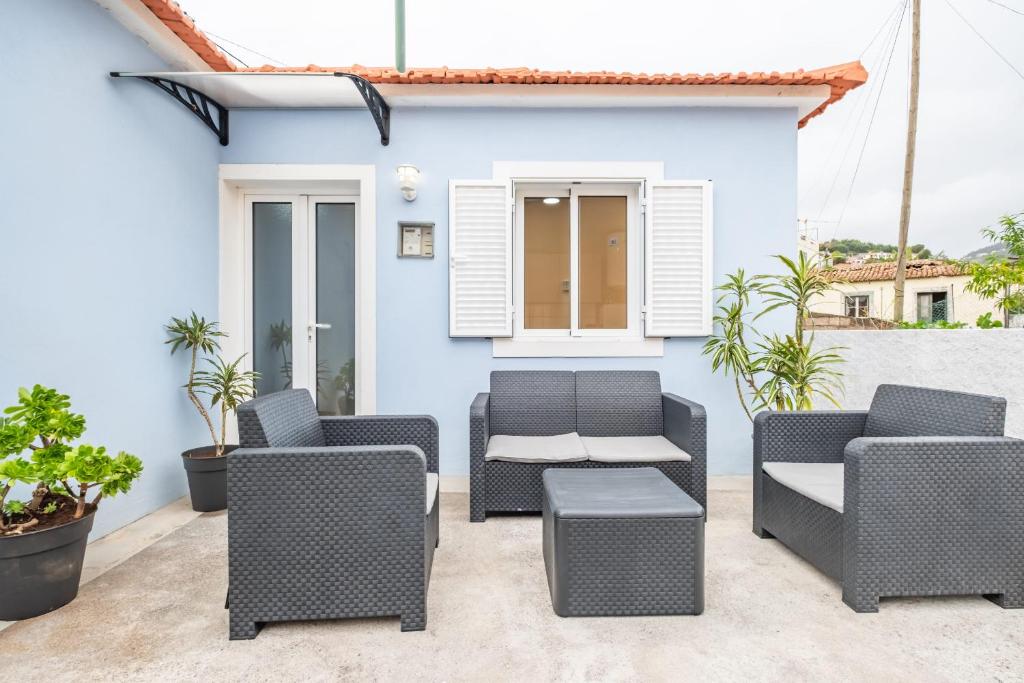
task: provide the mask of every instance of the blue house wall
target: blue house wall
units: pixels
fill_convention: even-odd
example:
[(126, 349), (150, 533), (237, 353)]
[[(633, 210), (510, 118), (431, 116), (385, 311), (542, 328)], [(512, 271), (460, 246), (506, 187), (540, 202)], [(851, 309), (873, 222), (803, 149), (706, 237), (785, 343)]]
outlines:
[(74, 409), (87, 417), (86, 441), (137, 454), (144, 460), (145, 473), (129, 494), (104, 501), (95, 522), (93, 539), (184, 496), (186, 488), (179, 452), (210, 440), (180, 388), (188, 371), (185, 357), (169, 357), (162, 325), (172, 316), (193, 310), (214, 317), (217, 310), (217, 140), (183, 109), (146, 83), (109, 78), (110, 70), (168, 68), (144, 44), (90, 0), (5, 0), (0, 15), (0, 130), (2, 134), (0, 246), (0, 405), (14, 403), (18, 387), (41, 383), (71, 395)]
[[(663, 161), (666, 179), (712, 179), (714, 183), (714, 278), (716, 283), (741, 266), (749, 272), (772, 272), (778, 268), (770, 255), (794, 252), (796, 241), (796, 169), (797, 113), (795, 109), (688, 108), (682, 109), (447, 109), (403, 108), (392, 110), (390, 146), (382, 147), (367, 111), (241, 111), (232, 113), (232, 140), (221, 156), (224, 163), (375, 164), (377, 175), (377, 410), (383, 413), (430, 413), (441, 424), (441, 474), (468, 473), (468, 407), (475, 393), (488, 390), (488, 373), (494, 369), (654, 369), (661, 372), (663, 388), (703, 403), (709, 411), (709, 473), (749, 473), (751, 465), (750, 426), (738, 405), (732, 381), (711, 373), (708, 359), (700, 355), (704, 339), (667, 339), (663, 358), (493, 358), (491, 340), (448, 338), (448, 299), (447, 228), (449, 179), (491, 179), (493, 161)], [(437, 224), (435, 260), (397, 258), (398, 220), (430, 220)], [(414, 163), (423, 173), (415, 202), (405, 202), (398, 189), (395, 168), (400, 163)], [(781, 329), (785, 316), (776, 316), (765, 329)]]
[[(0, 24), (0, 86), (9, 98), (0, 112), (4, 141), (0, 178), (5, 200), (0, 216), (0, 284), (5, 298), (0, 353), (0, 402), (13, 402), (17, 387), (40, 383), (64, 390), (88, 420), (87, 441), (135, 453), (145, 461), (145, 473), (129, 495), (105, 501), (96, 523), (94, 539), (162, 506), (186, 492), (178, 452), (208, 442), (201, 423), (180, 390), (187, 368), (185, 356), (169, 357), (162, 327), (169, 318), (193, 310), (212, 318), (217, 317), (218, 163), (373, 163), (377, 170), (377, 409), (383, 413), (431, 413), (441, 424), (441, 474), (465, 474), (468, 469), (468, 406), (475, 392), (487, 390), (489, 370), (508, 368), (643, 368), (660, 370), (664, 388), (704, 403), (709, 413), (709, 472), (742, 473), (750, 470), (750, 430), (727, 379), (712, 374), (698, 339), (668, 339), (663, 358), (493, 359), (490, 340), (448, 338), (447, 204), (449, 179), (490, 179), (493, 161), (663, 161), (666, 178), (714, 180), (714, 281), (739, 267), (755, 273), (775, 270), (771, 254), (792, 252), (796, 227), (796, 111), (792, 109), (394, 109), (391, 146), (382, 147), (366, 111), (245, 111), (231, 113), (231, 145), (225, 148), (190, 114), (146, 83), (109, 79), (108, 71), (167, 69), (147, 47), (90, 0), (8, 0)], [(429, 220), (438, 224), (435, 260), (401, 260), (396, 257), (398, 220)], [(407, 161), (423, 171), (417, 201), (405, 203), (398, 190), (394, 168)], [(781, 329), (786, 321), (779, 315), (767, 327)]]

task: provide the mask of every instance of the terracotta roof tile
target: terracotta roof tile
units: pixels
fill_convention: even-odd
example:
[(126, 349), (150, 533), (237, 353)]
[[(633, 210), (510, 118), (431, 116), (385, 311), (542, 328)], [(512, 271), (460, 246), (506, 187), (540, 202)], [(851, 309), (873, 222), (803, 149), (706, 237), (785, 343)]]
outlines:
[[(831, 282), (866, 282), (895, 280), (896, 266), (895, 261), (863, 264), (839, 264), (825, 272)], [(907, 279), (954, 276), (964, 274), (962, 267), (954, 262), (926, 259), (907, 261)]]
[(207, 64), (216, 71), (233, 71), (237, 69), (234, 63), (197, 27), (192, 19), (172, 0), (141, 0), (144, 5)]
[(402, 74), (388, 67), (366, 67), (359, 65), (324, 67), (310, 64), (304, 67), (276, 67), (269, 65), (240, 69), (206, 36), (173, 0), (142, 0), (143, 4), (175, 33), (204, 61), (216, 71), (301, 72), (325, 72), (342, 71), (362, 76), (372, 83), (403, 84), (604, 84), (636, 86), (681, 85), (793, 85), (802, 86), (829, 85), (830, 97), (798, 122), (800, 128), (850, 91), (866, 82), (868, 74), (859, 61), (809, 71), (714, 73), (698, 74), (660, 73), (545, 71), (523, 67), (500, 69), (489, 67), (477, 69), (451, 69), (446, 66), (435, 68), (411, 68)]

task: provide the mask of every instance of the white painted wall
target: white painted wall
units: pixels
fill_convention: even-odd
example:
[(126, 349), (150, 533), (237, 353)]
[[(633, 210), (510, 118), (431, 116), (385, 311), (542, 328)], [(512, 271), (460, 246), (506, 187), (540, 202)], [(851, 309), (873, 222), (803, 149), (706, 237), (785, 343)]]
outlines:
[[(976, 325), (977, 317), (991, 311), (993, 319), (1001, 321), (1004, 313), (996, 307), (994, 300), (982, 298), (976, 294), (965, 290), (969, 276), (955, 276), (907, 279), (906, 283), (904, 305), (904, 320), (913, 322), (918, 320), (917, 307), (917, 294), (921, 292), (946, 292), (951, 305), (949, 312), (949, 321), (963, 322), (972, 327)], [(894, 282), (890, 281), (834, 283), (832, 289), (812, 300), (811, 310), (816, 313), (825, 313), (835, 315), (845, 315), (845, 295), (869, 294), (870, 316), (888, 320), (892, 319), (895, 297)]]
[[(1021, 358), (1024, 347), (1024, 330), (963, 330), (816, 331), (815, 347), (839, 346), (846, 347), (842, 354), (846, 361), (843, 368), (846, 387), (846, 398), (841, 403), (846, 409), (867, 409), (878, 384), (885, 383), (906, 384), (1002, 396), (1008, 400), (1006, 434), (1024, 438), (1024, 363)], [(831, 406), (825, 402), (817, 402), (815, 408), (827, 409)]]

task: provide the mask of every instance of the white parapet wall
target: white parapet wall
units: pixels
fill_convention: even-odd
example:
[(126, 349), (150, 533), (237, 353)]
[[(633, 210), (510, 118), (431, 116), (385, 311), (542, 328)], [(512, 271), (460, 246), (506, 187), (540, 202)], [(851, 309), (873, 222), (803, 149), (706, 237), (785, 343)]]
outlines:
[[(1024, 330), (993, 330), (963, 329), (959, 330), (930, 330), (842, 331), (820, 330), (815, 333), (815, 347), (819, 349), (830, 346), (847, 347), (841, 353), (846, 361), (843, 365), (846, 392), (841, 404), (847, 409), (867, 409), (877, 385), (885, 383), (906, 384), (1002, 396), (1007, 399), (1006, 434), (1024, 438)], [(833, 406), (817, 400), (814, 407), (825, 409)]]

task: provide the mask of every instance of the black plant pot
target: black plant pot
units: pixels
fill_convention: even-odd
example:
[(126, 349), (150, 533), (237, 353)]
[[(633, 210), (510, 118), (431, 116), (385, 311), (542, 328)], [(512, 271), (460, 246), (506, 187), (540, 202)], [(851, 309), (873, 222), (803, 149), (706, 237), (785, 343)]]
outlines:
[(76, 521), (60, 526), (13, 536), (0, 537), (0, 621), (12, 621), (30, 618), (50, 612), (72, 601), (77, 596), (88, 535), (93, 525), (94, 511)]
[(224, 454), (220, 456), (213, 456), (214, 448), (209, 446), (187, 450), (181, 454), (188, 481), (193, 511), (206, 512), (224, 510), (227, 506), (227, 454), (239, 447), (235, 445), (224, 446)]

